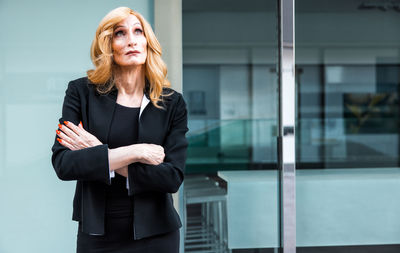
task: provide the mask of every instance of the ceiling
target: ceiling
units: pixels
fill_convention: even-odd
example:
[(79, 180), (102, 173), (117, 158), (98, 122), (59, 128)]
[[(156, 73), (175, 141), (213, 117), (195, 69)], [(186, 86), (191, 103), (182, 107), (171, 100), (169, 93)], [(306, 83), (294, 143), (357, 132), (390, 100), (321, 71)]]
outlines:
[[(185, 12), (273, 12), (277, 11), (277, 6), (278, 0), (182, 0), (183, 10)], [(388, 6), (394, 4), (400, 6), (400, 0), (295, 0), (295, 8), (297, 13), (308, 12), (316, 12), (320, 13), (329, 12), (356, 12), (360, 11), (359, 8), (362, 4), (376, 6)], [(370, 9), (366, 9), (366, 11), (383, 11), (375, 8)]]

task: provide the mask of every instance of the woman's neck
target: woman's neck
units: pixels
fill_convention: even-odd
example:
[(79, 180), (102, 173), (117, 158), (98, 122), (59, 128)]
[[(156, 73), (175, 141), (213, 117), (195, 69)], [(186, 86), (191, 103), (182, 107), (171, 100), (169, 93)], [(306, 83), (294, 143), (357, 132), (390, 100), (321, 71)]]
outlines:
[(127, 106), (134, 107), (140, 106), (143, 95), (145, 84), (145, 79), (144, 66), (138, 66), (134, 68), (130, 67), (128, 70), (128, 68), (124, 68), (118, 67), (115, 71), (114, 81), (117, 89), (118, 89), (117, 103)]
[(145, 79), (144, 66), (138, 66), (134, 68), (130, 67), (129, 69), (120, 67), (115, 70), (115, 74), (114, 79), (119, 94), (128, 95), (128, 96), (143, 95), (143, 92), (145, 84)]

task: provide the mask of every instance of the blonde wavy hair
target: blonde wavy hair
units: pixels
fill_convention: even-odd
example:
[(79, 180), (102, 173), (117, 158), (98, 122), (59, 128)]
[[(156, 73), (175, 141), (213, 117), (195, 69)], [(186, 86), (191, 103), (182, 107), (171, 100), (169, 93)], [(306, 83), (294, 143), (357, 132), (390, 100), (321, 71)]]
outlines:
[(161, 57), (162, 53), (161, 46), (154, 33), (149, 23), (144, 19), (142, 15), (127, 7), (119, 7), (109, 12), (101, 21), (96, 31), (95, 37), (91, 46), (91, 58), (95, 68), (87, 71), (87, 75), (90, 81), (97, 86), (97, 91), (101, 94), (105, 94), (112, 90), (115, 86), (114, 77), (114, 72), (115, 64), (113, 59), (112, 44), (114, 29), (117, 24), (125, 19), (130, 15), (136, 16), (141, 23), (144, 31), (144, 35), (147, 41), (147, 57), (145, 63), (145, 76), (149, 83), (149, 97), (154, 106), (161, 108), (158, 104), (158, 102), (162, 101), (162, 97), (171, 94), (163, 94), (162, 92), (164, 87), (170, 87), (170, 83), (167, 78), (167, 67)]

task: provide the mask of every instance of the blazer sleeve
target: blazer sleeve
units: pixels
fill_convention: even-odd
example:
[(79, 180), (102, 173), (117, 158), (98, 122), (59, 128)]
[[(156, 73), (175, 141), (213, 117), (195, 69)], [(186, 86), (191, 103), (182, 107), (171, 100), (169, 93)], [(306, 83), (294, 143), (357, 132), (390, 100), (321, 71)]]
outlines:
[[(57, 175), (62, 180), (80, 180), (99, 181), (107, 184), (111, 184), (108, 161), (108, 144), (99, 145), (94, 147), (73, 151), (63, 146), (57, 141), (57, 135), (52, 148), (52, 164)], [(59, 120), (61, 125), (65, 121), (69, 121), (77, 125), (82, 120), (82, 101), (85, 99), (83, 95), (81, 97), (77, 89), (78, 83), (70, 82), (66, 91), (62, 111), (62, 116)]]
[(129, 195), (145, 192), (153, 191), (174, 193), (177, 192), (184, 178), (184, 170), (186, 159), (186, 152), (188, 144), (185, 134), (188, 130), (187, 125), (187, 114), (186, 105), (181, 95), (179, 95), (175, 110), (171, 127), (167, 135), (163, 146), (165, 154), (164, 162), (158, 165), (152, 165), (140, 163), (129, 164), (128, 169)]

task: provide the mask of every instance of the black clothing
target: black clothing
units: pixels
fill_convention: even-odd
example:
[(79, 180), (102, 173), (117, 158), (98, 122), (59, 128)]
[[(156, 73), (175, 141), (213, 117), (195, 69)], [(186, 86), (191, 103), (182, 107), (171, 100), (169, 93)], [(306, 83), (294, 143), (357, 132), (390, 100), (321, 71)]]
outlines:
[[(138, 120), (140, 108), (131, 108), (116, 104), (114, 113), (110, 128), (108, 139), (108, 144), (111, 149), (138, 143), (137, 142), (138, 134)], [(129, 217), (133, 215), (133, 201), (132, 197), (128, 196), (128, 191), (126, 183), (126, 178), (116, 173), (110, 186), (104, 184), (106, 191), (106, 217)], [(133, 223), (131, 223), (132, 231), (133, 229)]]
[[(162, 101), (158, 104), (164, 108), (156, 108), (149, 100), (149, 85), (147, 80), (145, 95), (141, 106), (138, 124), (138, 143), (151, 143), (163, 146), (165, 154), (164, 162), (158, 165), (135, 163), (128, 165), (129, 196), (133, 197), (134, 238), (139, 239), (174, 231), (181, 227), (180, 219), (174, 207), (171, 194), (178, 190), (183, 180), (186, 157), (187, 141), (185, 135), (188, 130), (187, 125), (187, 112), (185, 102), (180, 94), (168, 88), (163, 89)], [(87, 78), (81, 78), (70, 82), (66, 91), (60, 122), (69, 121), (77, 125), (81, 120), (86, 130), (97, 137), (104, 144), (93, 147), (72, 151), (61, 145), (55, 138), (52, 150), (52, 163), (58, 177), (62, 180), (77, 180), (75, 195), (73, 205), (73, 220), (81, 222), (82, 232), (89, 234), (105, 234), (105, 224), (106, 192), (103, 185), (110, 185), (108, 157), (108, 139), (110, 127), (114, 112), (118, 91), (115, 89), (105, 95), (98, 94), (94, 84), (90, 83)]]
[[(77, 242), (77, 253), (102, 252), (110, 253), (115, 252), (121, 253), (126, 252), (133, 253), (152, 252), (179, 253), (179, 230), (165, 234), (153, 236), (140, 240), (134, 240), (134, 221), (133, 216), (134, 210), (133, 201), (133, 197), (128, 196), (128, 191), (126, 183), (126, 178), (116, 173), (110, 185), (103, 184), (106, 189), (105, 231), (105, 235), (101, 236), (89, 235), (81, 232), (81, 222), (78, 229)], [(116, 148), (137, 143), (138, 118), (140, 108), (130, 108), (117, 104), (115, 110), (110, 128), (108, 140), (110, 148)], [(158, 247), (157, 250), (153, 247)]]
[(138, 122), (140, 107), (135, 108), (131, 107), (127, 107), (116, 103), (115, 109), (109, 132), (108, 141), (108, 145), (110, 149), (116, 148), (118, 147), (125, 146), (137, 143), (138, 135)]
[[(77, 253), (90, 253), (94, 252), (99, 253), (179, 253), (179, 241), (180, 239), (179, 230), (177, 230), (163, 234), (153, 236), (138, 240), (131, 239), (132, 233), (128, 224), (131, 224), (132, 218), (111, 218), (106, 220), (106, 230), (111, 232), (103, 236), (97, 236), (89, 235), (78, 230), (77, 243)], [(114, 235), (120, 234), (119, 235), (125, 234), (127, 236), (118, 238)]]

